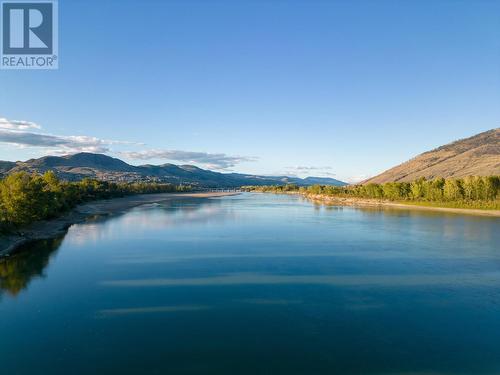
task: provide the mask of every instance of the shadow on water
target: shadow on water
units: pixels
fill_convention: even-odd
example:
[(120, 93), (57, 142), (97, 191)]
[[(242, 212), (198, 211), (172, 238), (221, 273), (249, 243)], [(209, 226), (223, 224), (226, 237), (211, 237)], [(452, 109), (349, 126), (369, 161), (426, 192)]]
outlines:
[(26, 289), (34, 278), (45, 277), (44, 271), (49, 264), (51, 259), (57, 252), (64, 237), (54, 239), (42, 240), (25, 245), (18, 249), (14, 255), (0, 260), (0, 297), (4, 291), (13, 296), (18, 295), (22, 290)]

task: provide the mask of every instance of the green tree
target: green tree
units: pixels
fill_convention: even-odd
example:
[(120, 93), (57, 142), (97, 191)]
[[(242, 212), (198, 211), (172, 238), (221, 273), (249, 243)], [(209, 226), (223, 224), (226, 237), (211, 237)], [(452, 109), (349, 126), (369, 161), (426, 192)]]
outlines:
[(425, 178), (423, 177), (414, 181), (410, 183), (411, 198), (417, 200), (423, 198), (424, 198), (426, 191), (426, 186), (427, 182)]
[(461, 184), (461, 180), (457, 179), (446, 179), (445, 183), (444, 184), (443, 193), (444, 199), (445, 199), (449, 201), (462, 200), (464, 196), (463, 189)]

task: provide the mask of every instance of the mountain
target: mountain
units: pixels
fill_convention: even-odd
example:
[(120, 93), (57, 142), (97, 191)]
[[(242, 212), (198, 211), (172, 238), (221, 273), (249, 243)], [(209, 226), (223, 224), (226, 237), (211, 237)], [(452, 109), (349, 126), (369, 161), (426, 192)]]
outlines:
[(11, 169), (16, 166), (16, 163), (14, 162), (4, 161), (0, 161), (0, 175), (7, 172)]
[(0, 161), (0, 175), (22, 171), (33, 173), (43, 173), (50, 170), (54, 171), (60, 178), (73, 181), (87, 177), (118, 182), (153, 181), (195, 185), (201, 187), (237, 187), (245, 185), (271, 185), (291, 183), (303, 186), (319, 183), (326, 185), (334, 185), (338, 186), (347, 185), (344, 182), (330, 178), (309, 177), (305, 179), (285, 176), (263, 176), (233, 173), (221, 173), (202, 169), (192, 165), (177, 165), (173, 164), (133, 166), (119, 159), (100, 154), (86, 153), (80, 153), (66, 156), (48, 156), (37, 159), (31, 159), (24, 162), (8, 162)]
[(109, 157), (101, 154), (85, 153), (77, 153), (79, 154), (68, 155), (60, 157), (54, 156), (48, 156), (37, 159), (31, 159), (23, 163), (18, 161), (17, 165), (20, 169), (25, 168), (32, 168), (44, 170), (52, 169), (61, 167), (64, 168), (85, 168), (98, 169), (104, 171), (112, 171), (127, 172), (132, 170), (131, 166), (124, 162), (116, 158)]
[(363, 182), (364, 183), (383, 183), (393, 181), (412, 181), (418, 178), (423, 177), (430, 179), (437, 177), (453, 177), (458, 178), (470, 175), (484, 176), (489, 175), (500, 175), (500, 128), (496, 128), (473, 136), (468, 138), (456, 141), (421, 154), (410, 160)]

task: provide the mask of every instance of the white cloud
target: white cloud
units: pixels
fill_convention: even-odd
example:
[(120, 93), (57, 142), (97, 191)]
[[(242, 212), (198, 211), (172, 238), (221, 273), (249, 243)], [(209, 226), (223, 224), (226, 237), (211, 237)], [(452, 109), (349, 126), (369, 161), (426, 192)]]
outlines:
[(309, 176), (313, 175), (316, 177), (334, 177), (337, 175), (331, 171), (333, 167), (327, 166), (292, 166), (290, 167), (286, 167), (286, 171), (285, 174), (295, 176)]
[(254, 157), (234, 156), (227, 155), (223, 153), (216, 153), (196, 152), (176, 150), (156, 150), (152, 149), (137, 152), (131, 151), (120, 152), (120, 154), (130, 159), (137, 160), (141, 160), (162, 159), (187, 163), (192, 163), (201, 164), (211, 169), (225, 169), (233, 167), (238, 164), (244, 162), (249, 162), (258, 160)]
[[(0, 118), (0, 143), (5, 143), (24, 148), (40, 148), (47, 154), (56, 154), (60, 155), (81, 152), (104, 153), (112, 153), (111, 146), (116, 144), (125, 145), (143, 146), (144, 143), (128, 142), (113, 140), (106, 140), (94, 137), (82, 135), (78, 136), (67, 136), (55, 135), (32, 131), (35, 129), (41, 129), (41, 127), (35, 123), (26, 121), (8, 120), (5, 118)], [(130, 159), (138, 160), (162, 159), (186, 163), (190, 163), (199, 164), (207, 168), (223, 170), (233, 167), (240, 163), (244, 162), (255, 161), (256, 157), (232, 156), (221, 153), (214, 153), (198, 152), (175, 150), (142, 150), (140, 151), (130, 151), (114, 152)]]
[(11, 144), (23, 147), (29, 147), (52, 148), (54, 153), (63, 153), (86, 152), (105, 153), (109, 151), (109, 146), (110, 142), (93, 137), (83, 136), (60, 136), (14, 130), (0, 129), (0, 142)]
[(333, 168), (329, 166), (317, 167), (319, 166), (294, 166), (292, 167), (288, 167), (289, 169), (293, 169), (299, 171), (307, 171), (324, 170), (330, 170)]
[(359, 174), (361, 175), (356, 175), (348, 177), (343, 181), (350, 183), (351, 184), (355, 184), (363, 181), (371, 177), (372, 177), (372, 175), (364, 174)]
[(41, 129), (41, 127), (33, 122), (16, 120), (8, 120), (5, 118), (0, 118), (0, 129), (19, 130), (37, 129)]

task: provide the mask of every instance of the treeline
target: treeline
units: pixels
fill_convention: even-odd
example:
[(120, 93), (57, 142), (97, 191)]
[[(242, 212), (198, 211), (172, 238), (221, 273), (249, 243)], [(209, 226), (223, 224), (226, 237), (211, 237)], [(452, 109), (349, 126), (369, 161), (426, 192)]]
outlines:
[(364, 198), (397, 201), (405, 201), (419, 203), (437, 203), (452, 207), (500, 208), (500, 176), (470, 176), (463, 178), (456, 179), (450, 178), (446, 179), (440, 178), (429, 180), (421, 178), (412, 182), (391, 182), (380, 184), (351, 185), (342, 187), (315, 185), (307, 187), (299, 187), (295, 185), (273, 186), (247, 186), (242, 190), (252, 191), (284, 193), (289, 192), (299, 192), (305, 194)]
[(185, 191), (190, 190), (190, 186), (178, 186), (170, 184), (148, 183), (115, 183), (89, 179), (85, 179), (79, 182), (69, 182), (59, 180), (54, 172), (49, 171), (42, 175), (31, 175), (25, 172), (13, 173), (0, 180), (0, 232), (7, 232), (32, 222), (55, 217), (81, 203), (94, 200), (111, 198), (143, 193), (159, 193)]

